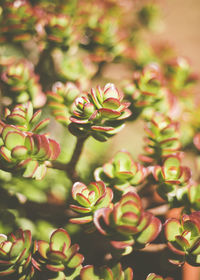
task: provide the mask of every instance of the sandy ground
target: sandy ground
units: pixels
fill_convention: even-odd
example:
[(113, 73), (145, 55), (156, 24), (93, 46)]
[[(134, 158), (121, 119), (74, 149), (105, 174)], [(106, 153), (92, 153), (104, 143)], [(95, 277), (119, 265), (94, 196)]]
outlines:
[(163, 18), (165, 25), (165, 29), (161, 35), (156, 35), (156, 40), (160, 40), (167, 39), (173, 43), (178, 53), (185, 56), (189, 58), (195, 70), (200, 73), (200, 0), (163, 0), (165, 1), (160, 1), (163, 13)]

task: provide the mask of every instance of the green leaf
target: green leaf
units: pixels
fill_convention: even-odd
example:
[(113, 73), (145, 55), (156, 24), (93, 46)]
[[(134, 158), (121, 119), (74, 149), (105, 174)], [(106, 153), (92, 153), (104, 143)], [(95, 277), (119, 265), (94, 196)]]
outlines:
[(72, 257), (72, 259), (68, 262), (67, 266), (70, 268), (75, 268), (79, 266), (83, 261), (84, 259), (83, 255), (82, 255), (78, 253), (76, 255)]
[(15, 243), (14, 242), (10, 250), (10, 254), (9, 254), (11, 259), (13, 259), (20, 255), (21, 254), (23, 249), (24, 249), (24, 243), (22, 239), (17, 240)]
[(17, 147), (13, 148), (11, 153), (12, 157), (13, 157), (17, 159), (25, 159), (28, 153), (28, 149), (24, 146), (15, 146)]
[(168, 219), (165, 223), (165, 228), (164, 226), (165, 234), (165, 235), (168, 241), (173, 242), (171, 241), (175, 241), (176, 237), (175, 239), (176, 236), (181, 234), (181, 226), (180, 222), (176, 219)]
[(55, 230), (52, 234), (50, 240), (50, 249), (56, 251), (62, 251), (64, 247), (65, 250), (70, 247), (71, 241), (69, 234), (65, 230), (60, 228), (60, 229)]
[(133, 280), (133, 271), (129, 266), (124, 272), (124, 280)]
[(95, 268), (91, 265), (88, 265), (86, 266), (81, 269), (80, 276), (81, 280), (100, 280), (99, 276), (95, 274), (94, 269)]
[(37, 125), (33, 130), (33, 132), (39, 133), (41, 131), (49, 124), (50, 120), (48, 117), (47, 119), (45, 119), (38, 123)]
[(40, 241), (42, 240), (38, 241), (37, 240), (37, 245), (38, 251), (43, 258), (47, 259), (47, 252), (49, 248), (49, 246), (48, 242), (44, 241)]
[(76, 196), (76, 201), (81, 205), (85, 207), (91, 207), (91, 204), (89, 200), (81, 193), (77, 193)]
[(23, 172), (23, 177), (28, 178), (33, 177), (35, 172), (36, 172), (37, 169), (39, 165), (37, 161), (29, 161), (27, 165), (24, 174)]
[(23, 146), (25, 141), (25, 135), (17, 131), (12, 131), (8, 132), (5, 138), (5, 146), (10, 150), (12, 150), (14, 147), (19, 146)]
[(138, 239), (137, 237), (137, 242), (142, 243), (140, 244), (145, 244), (153, 241), (157, 236), (160, 232), (162, 227), (160, 220), (158, 218), (154, 217), (150, 224), (147, 228), (146, 228), (140, 233)]

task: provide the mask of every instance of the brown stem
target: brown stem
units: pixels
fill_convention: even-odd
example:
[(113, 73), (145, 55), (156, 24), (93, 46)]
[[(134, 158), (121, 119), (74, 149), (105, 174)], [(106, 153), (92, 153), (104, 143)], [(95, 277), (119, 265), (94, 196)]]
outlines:
[(154, 215), (159, 216), (165, 215), (169, 209), (170, 208), (168, 204), (163, 204), (165, 205), (158, 206), (154, 208), (148, 209), (147, 208), (148, 212), (150, 212)]
[(150, 244), (146, 247), (141, 250), (141, 251), (146, 252), (158, 252), (163, 250), (168, 247), (166, 246), (168, 245), (164, 244), (160, 243), (162, 244)]
[(71, 159), (69, 163), (67, 163), (66, 167), (66, 171), (72, 181), (75, 181), (77, 177), (77, 174), (75, 169), (81, 154), (82, 153), (84, 144), (87, 138), (88, 137), (80, 137), (82, 138), (77, 138), (77, 140), (75, 148)]
[(53, 162), (48, 166), (55, 169), (56, 169), (65, 171), (69, 177), (72, 181), (73, 182), (77, 180), (76, 166), (81, 155), (83, 148), (85, 142), (88, 136), (86, 137), (77, 138), (76, 146), (75, 147), (71, 160), (66, 164), (61, 163), (57, 162)]

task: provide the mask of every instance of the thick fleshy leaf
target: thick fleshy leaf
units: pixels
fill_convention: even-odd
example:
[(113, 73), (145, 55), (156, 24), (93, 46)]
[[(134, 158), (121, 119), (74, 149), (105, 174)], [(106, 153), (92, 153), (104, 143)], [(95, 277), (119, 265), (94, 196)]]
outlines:
[(133, 280), (133, 271), (129, 266), (124, 272), (124, 280)]
[(76, 253), (68, 263), (67, 266), (70, 268), (75, 268), (79, 266), (84, 260), (84, 259), (83, 255), (82, 255), (78, 253), (77, 254)]
[(51, 154), (49, 159), (52, 160), (56, 160), (58, 157), (61, 151), (60, 149), (60, 145), (54, 140), (50, 139), (48, 139), (49, 143), (50, 151), (51, 149)]
[(101, 279), (114, 280), (112, 270), (108, 267), (103, 267), (101, 268), (100, 269), (100, 274), (99, 272), (100, 278)]
[(99, 276), (95, 274), (94, 267), (91, 265), (86, 265), (88, 266), (84, 266), (81, 270), (80, 275), (81, 280), (100, 280)]
[(42, 180), (44, 177), (46, 173), (47, 169), (46, 165), (44, 164), (40, 164), (37, 168), (35, 172), (34, 173), (34, 178), (37, 180)]
[(23, 146), (25, 141), (25, 135), (17, 131), (12, 131), (8, 132), (5, 138), (5, 146), (10, 150), (12, 150), (14, 147), (19, 146)]
[(51, 251), (47, 251), (47, 258), (53, 262), (57, 263), (62, 262), (64, 262), (66, 258), (65, 254), (63, 252), (59, 251), (53, 251), (49, 250)]
[(100, 112), (102, 117), (113, 119), (118, 118), (121, 114), (120, 112), (110, 109), (106, 108), (102, 108), (97, 111)]
[(91, 212), (91, 208), (87, 208), (75, 205), (70, 205), (70, 208), (75, 211), (79, 213), (87, 213)]
[(35, 112), (30, 121), (31, 126), (32, 125), (36, 124), (39, 120), (41, 116), (42, 112), (43, 111), (39, 110)]
[(34, 141), (34, 147), (37, 147), (36, 152), (36, 154), (38, 159), (46, 159), (44, 158), (48, 159), (51, 153), (49, 145), (49, 142), (46, 136), (45, 135), (41, 135), (33, 134), (32, 137)]
[(114, 278), (112, 279), (117, 279), (117, 278), (121, 279), (122, 277), (122, 267), (120, 263), (118, 263), (113, 267), (112, 268), (113, 276)]
[(107, 233), (103, 227), (102, 226), (101, 220), (103, 219), (103, 220), (105, 224), (105, 225), (109, 225), (109, 219), (110, 213), (113, 211), (109, 208), (101, 208), (97, 210), (96, 210), (94, 214), (93, 221), (95, 226), (103, 235), (107, 235)]
[(12, 162), (12, 159), (10, 150), (5, 147), (6, 146), (1, 146), (0, 149), (0, 158), (2, 158), (8, 162)]
[(49, 246), (48, 242), (44, 241), (37, 241), (37, 249), (40, 254), (43, 258), (47, 259), (47, 252), (49, 248)]
[(180, 235), (178, 236), (176, 236), (175, 239), (178, 244), (184, 249), (188, 249), (190, 246), (190, 245), (187, 239)]
[(78, 224), (83, 224), (92, 222), (93, 217), (90, 215), (88, 216), (87, 216), (76, 218), (72, 218), (68, 221), (71, 223)]
[(179, 221), (177, 219), (171, 218), (166, 221), (164, 225), (165, 235), (168, 241), (173, 242), (171, 241), (175, 241), (175, 238), (176, 236), (181, 234), (181, 225)]
[(26, 118), (24, 116), (17, 114), (11, 114), (7, 117), (7, 121), (10, 123), (18, 125), (24, 125), (26, 122)]
[(129, 225), (123, 225), (119, 226), (116, 226), (116, 230), (121, 233), (127, 235), (132, 235), (138, 233), (138, 231), (137, 227)]
[(65, 230), (60, 228), (60, 229), (55, 230), (52, 234), (50, 238), (50, 249), (53, 250), (58, 251), (62, 251), (62, 250), (70, 247), (71, 241), (69, 234)]
[(23, 177), (30, 178), (28, 177), (33, 177), (35, 172), (37, 169), (39, 165), (37, 161), (29, 161), (26, 166), (25, 172), (23, 173)]
[(154, 217), (153, 218), (150, 224), (140, 233), (138, 239), (137, 237), (137, 242), (143, 244), (151, 242), (157, 237), (160, 232), (162, 228), (162, 226), (161, 222), (158, 218)]
[(77, 193), (76, 197), (76, 201), (81, 205), (85, 207), (90, 207), (91, 205), (90, 201), (83, 195), (81, 194), (83, 193)]
[(17, 147), (13, 148), (11, 153), (12, 157), (13, 157), (17, 159), (25, 159), (28, 153), (28, 149), (24, 146), (15, 146)]
[(5, 138), (8, 133), (9, 132), (14, 131), (12, 132), (16, 132), (16, 131), (20, 133), (20, 130), (15, 127), (16, 126), (10, 125), (5, 125), (2, 132), (2, 137), (5, 142)]
[(41, 131), (49, 124), (50, 120), (48, 117), (47, 119), (45, 119), (38, 123), (37, 126), (33, 129), (34, 130), (32, 131), (37, 133)]
[(62, 271), (66, 268), (65, 267), (63, 264), (59, 264), (55, 263), (57, 264), (48, 264), (47, 263), (46, 268), (52, 271), (59, 272), (57, 271)]
[(24, 243), (22, 239), (17, 240), (15, 243), (14, 242), (10, 250), (10, 253), (9, 254), (11, 259), (15, 258), (21, 254), (21, 253), (24, 248)]
[(115, 109), (119, 108), (120, 104), (120, 101), (118, 99), (114, 98), (107, 98), (103, 103), (103, 107), (106, 108), (111, 109)]
[(27, 135), (25, 139), (24, 146), (31, 152), (35, 151), (34, 150), (34, 138), (32, 136), (28, 135)]

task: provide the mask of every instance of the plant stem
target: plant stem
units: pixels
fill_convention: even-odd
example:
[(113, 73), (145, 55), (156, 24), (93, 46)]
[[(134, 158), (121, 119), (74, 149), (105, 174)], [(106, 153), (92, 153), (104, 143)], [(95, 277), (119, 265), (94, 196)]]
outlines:
[(75, 148), (71, 159), (69, 163), (67, 163), (66, 167), (66, 171), (72, 181), (75, 181), (77, 177), (76, 168), (76, 166), (83, 150), (83, 147), (86, 140), (88, 136), (87, 137), (83, 137), (77, 138), (77, 140)]
[(56, 169), (65, 171), (71, 180), (73, 182), (77, 181), (78, 178), (77, 177), (76, 166), (81, 155), (83, 148), (85, 142), (88, 137), (88, 136), (85, 137), (77, 138), (76, 146), (75, 146), (73, 154), (70, 161), (66, 164), (61, 163), (57, 162), (52, 162), (50, 166), (49, 167)]

